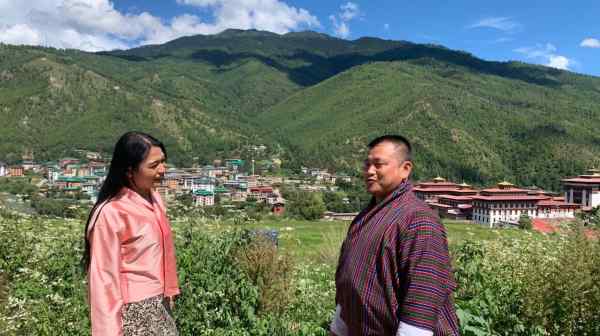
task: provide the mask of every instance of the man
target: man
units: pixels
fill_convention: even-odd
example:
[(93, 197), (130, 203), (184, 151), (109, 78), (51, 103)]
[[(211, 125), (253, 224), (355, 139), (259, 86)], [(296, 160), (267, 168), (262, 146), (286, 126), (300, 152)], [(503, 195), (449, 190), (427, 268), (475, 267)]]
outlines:
[(336, 314), (331, 325), (331, 334), (339, 336), (368, 335), (434, 336), (443, 335), (459, 335), (458, 324), (452, 297), (455, 286), (451, 270), (445, 229), (431, 209), (414, 195), (409, 179), (412, 168), (411, 145), (405, 137), (394, 135), (386, 135), (373, 140), (368, 146), (368, 156), (364, 163), (364, 176), (367, 190), (373, 197), (371, 203), (352, 222), (342, 246), (336, 276)]

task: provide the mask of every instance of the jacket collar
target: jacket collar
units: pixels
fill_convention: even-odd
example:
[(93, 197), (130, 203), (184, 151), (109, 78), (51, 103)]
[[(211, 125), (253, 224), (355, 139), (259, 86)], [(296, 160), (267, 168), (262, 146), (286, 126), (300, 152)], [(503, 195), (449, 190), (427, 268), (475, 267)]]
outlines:
[(143, 197), (133, 190), (125, 186), (119, 193), (119, 198), (129, 201), (133, 203), (138, 206), (142, 206), (146, 208), (151, 211), (154, 211), (154, 206), (156, 206), (157, 202), (156, 196), (154, 191), (151, 191), (152, 203), (149, 202)]
[(375, 197), (372, 197), (369, 205), (365, 210), (366, 217), (370, 217), (389, 204), (402, 197), (408, 192), (412, 191), (412, 186), (411, 182), (407, 179), (400, 184), (394, 191), (387, 196), (380, 202), (376, 202)]

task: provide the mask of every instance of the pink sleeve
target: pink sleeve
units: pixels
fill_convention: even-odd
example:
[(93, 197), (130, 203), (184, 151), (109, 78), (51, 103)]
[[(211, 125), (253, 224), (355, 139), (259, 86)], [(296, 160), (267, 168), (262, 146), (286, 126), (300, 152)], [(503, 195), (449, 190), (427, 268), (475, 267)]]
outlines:
[(105, 335), (116, 336), (122, 336), (122, 319), (121, 310), (123, 303), (120, 286), (120, 279), (121, 247), (118, 232), (120, 217), (107, 215), (108, 209), (104, 209), (99, 215), (90, 233), (91, 257), (89, 272), (89, 294), (92, 329), (92, 335), (97, 336)]
[(159, 194), (155, 192), (154, 196), (158, 203), (160, 211), (160, 221), (161, 231), (163, 235), (164, 242), (165, 274), (165, 296), (172, 297), (180, 294), (180, 290), (178, 284), (176, 258), (173, 235), (170, 223), (166, 215), (166, 209), (162, 200)]

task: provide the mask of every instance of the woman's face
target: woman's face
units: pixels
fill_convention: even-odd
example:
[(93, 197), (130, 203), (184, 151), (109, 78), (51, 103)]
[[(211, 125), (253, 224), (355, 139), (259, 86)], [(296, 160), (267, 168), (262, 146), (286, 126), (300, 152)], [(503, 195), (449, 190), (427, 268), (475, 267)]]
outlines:
[(165, 163), (166, 159), (164, 154), (161, 148), (156, 146), (152, 146), (149, 151), (145, 159), (142, 161), (137, 170), (133, 171), (130, 177), (134, 188), (145, 193), (149, 193), (155, 183), (160, 181), (164, 176), (166, 169)]

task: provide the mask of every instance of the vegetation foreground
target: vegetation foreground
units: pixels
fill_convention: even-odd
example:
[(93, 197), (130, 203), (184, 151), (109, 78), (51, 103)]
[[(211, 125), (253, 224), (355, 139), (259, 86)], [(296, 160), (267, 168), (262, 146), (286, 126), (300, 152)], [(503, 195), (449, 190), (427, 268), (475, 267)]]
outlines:
[[(190, 218), (181, 218), (173, 221), (178, 259), (179, 276), (182, 293), (176, 304), (175, 317), (182, 335), (327, 335), (328, 324), (333, 314), (335, 293), (334, 276), (338, 250), (348, 223), (275, 220), (247, 223)], [(562, 234), (545, 235), (512, 229), (492, 230), (464, 223), (446, 223), (458, 286), (456, 300), (463, 335), (600, 335), (600, 316), (597, 312), (600, 302), (600, 242), (584, 238), (577, 227), (566, 228)], [(79, 259), (82, 251), (81, 220), (51, 219), (14, 214), (0, 209), (0, 335), (89, 335), (89, 322), (85, 291), (85, 278), (80, 268)], [(278, 247), (263, 233), (275, 228), (279, 235)]]

